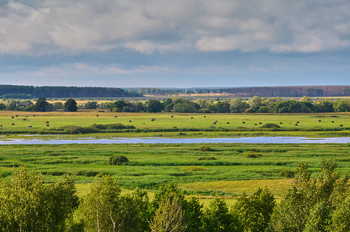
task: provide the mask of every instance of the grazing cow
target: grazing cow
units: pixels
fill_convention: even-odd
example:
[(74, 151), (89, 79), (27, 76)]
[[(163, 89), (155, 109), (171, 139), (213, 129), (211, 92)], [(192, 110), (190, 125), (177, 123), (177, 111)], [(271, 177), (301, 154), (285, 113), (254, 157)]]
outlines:
[(37, 115), (32, 115), (34, 117)]
[(132, 120), (129, 120), (129, 122), (132, 122)]
[(11, 118), (14, 118), (14, 116), (11, 116)]
[(298, 126), (298, 123), (296, 123), (295, 126)]
[(45, 125), (48, 127), (49, 127), (49, 124)]
[(215, 121), (213, 122), (214, 126), (217, 122)]
[(0, 127), (3, 127), (2, 123), (1, 125), (0, 123)]
[(256, 126), (257, 126), (257, 123), (253, 124)]
[(153, 118), (152, 117), (151, 121), (155, 121), (157, 119)]
[(18, 115), (15, 115), (15, 117), (18, 117)]

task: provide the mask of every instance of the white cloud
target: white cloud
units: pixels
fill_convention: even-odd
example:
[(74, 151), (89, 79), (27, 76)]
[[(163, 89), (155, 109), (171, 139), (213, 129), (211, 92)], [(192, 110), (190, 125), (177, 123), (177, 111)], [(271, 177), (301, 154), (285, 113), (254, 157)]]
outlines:
[(10, 1), (5, 5), (0, 6), (0, 54), (22, 54), (27, 55), (53, 53), (73, 53), (103, 51), (119, 48), (125, 48), (146, 54), (151, 54), (156, 51), (160, 52), (177, 51), (197, 51), (212, 52), (237, 50), (244, 52), (251, 52), (265, 50), (272, 52), (296, 52), (307, 53), (327, 51), (335, 51), (350, 47), (350, 2), (346, 0), (339, 0), (330, 2), (326, 0), (314, 1), (258, 0), (247, 1), (241, 0), (141, 0), (128, 1), (124, 0), (26, 0), (25, 4), (15, 0)]
[(123, 68), (118, 65), (114, 64), (106, 65), (92, 65), (84, 63), (75, 63), (69, 64), (56, 65), (48, 67), (40, 68), (38, 70), (32, 71), (27, 70), (18, 72), (25, 76), (34, 77), (42, 77), (49, 76), (47, 77), (53, 76), (58, 77), (63, 76), (61, 77), (68, 76), (85, 76), (92, 75), (96, 76), (103, 75), (103, 76), (110, 75), (121, 75), (134, 74), (157, 73), (165, 73), (171, 71), (176, 71), (173, 69), (168, 67), (158, 66), (139, 66), (128, 69)]

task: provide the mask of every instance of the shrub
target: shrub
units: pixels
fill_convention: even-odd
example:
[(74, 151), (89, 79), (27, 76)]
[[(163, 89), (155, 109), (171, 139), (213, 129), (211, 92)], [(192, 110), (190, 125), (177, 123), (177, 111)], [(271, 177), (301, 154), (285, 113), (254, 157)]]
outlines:
[(295, 172), (291, 170), (284, 169), (280, 171), (279, 174), (281, 177), (293, 178), (295, 174)]
[(201, 151), (208, 151), (212, 150), (209, 146), (205, 145), (202, 146), (198, 149)]
[(212, 156), (208, 156), (210, 157), (199, 157), (198, 159), (199, 161), (204, 160), (216, 160), (216, 158)]
[(280, 128), (280, 126), (276, 124), (272, 123), (268, 123), (262, 126), (261, 127), (261, 128), (274, 129)]
[(122, 155), (114, 155), (110, 157), (109, 160), (109, 165), (122, 165), (122, 163), (126, 163), (129, 162), (128, 158)]
[(262, 154), (252, 151), (247, 151), (243, 153), (243, 157), (248, 158), (258, 158), (262, 157)]
[(185, 167), (181, 168), (181, 171), (185, 172), (200, 171), (204, 171), (207, 169), (200, 167), (196, 166), (193, 166), (189, 167)]

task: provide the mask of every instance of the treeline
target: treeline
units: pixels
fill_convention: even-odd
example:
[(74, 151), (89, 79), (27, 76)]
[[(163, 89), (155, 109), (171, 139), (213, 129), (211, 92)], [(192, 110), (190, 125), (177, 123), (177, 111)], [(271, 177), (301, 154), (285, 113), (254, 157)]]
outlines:
[(122, 194), (121, 189), (116, 180), (108, 176), (97, 176), (88, 193), (82, 199), (77, 197), (73, 175), (66, 175), (62, 177), (55, 183), (45, 183), (42, 175), (34, 172), (29, 172), (23, 167), (14, 170), (9, 180), (0, 179), (0, 231), (73, 232), (87, 231), (154, 232), (170, 231), (183, 232), (242, 232), (263, 231), (272, 232), (285, 231), (308, 232), (346, 232), (350, 231), (350, 202), (348, 178), (342, 179), (336, 169), (335, 163), (328, 161), (322, 161), (321, 172), (311, 179), (311, 172), (305, 163), (299, 164), (291, 187), (283, 198), (277, 204), (271, 191), (266, 188), (257, 190), (250, 196), (243, 194), (230, 209), (224, 201), (216, 196), (205, 209), (196, 197), (186, 198), (182, 192), (174, 183), (161, 187), (155, 194), (151, 201), (145, 191), (137, 189), (130, 193)]
[(312, 102), (310, 98), (304, 97), (299, 100), (281, 100), (281, 98), (261, 98), (256, 96), (246, 101), (244, 101), (238, 98), (228, 101), (217, 101), (203, 99), (199, 99), (192, 101), (181, 98), (169, 98), (163, 101), (157, 100), (151, 100), (143, 102), (134, 102), (119, 100), (105, 105), (110, 111), (121, 112), (159, 112), (190, 113), (307, 113), (330, 112), (350, 112), (350, 100), (346, 99), (343, 99), (335, 101), (323, 99)]
[(106, 109), (113, 112), (148, 112), (152, 113), (161, 112), (186, 113), (311, 113), (334, 112), (350, 112), (350, 99), (333, 100), (321, 99), (314, 101), (307, 97), (304, 97), (298, 100), (281, 100), (281, 98), (263, 98), (255, 96), (247, 101), (236, 98), (229, 101), (217, 101), (202, 99), (198, 99), (193, 101), (182, 98), (169, 98), (162, 101), (158, 100), (138, 101), (119, 100), (115, 101), (99, 103), (95, 101), (90, 101), (84, 104), (78, 105), (74, 99), (70, 98), (64, 103), (60, 102), (48, 103), (45, 97), (39, 98), (35, 104), (29, 100), (23, 100), (9, 99), (0, 103), (0, 110), (35, 111), (43, 112), (50, 111), (61, 110), (73, 112), (78, 110), (78, 108), (85, 109)]
[(144, 88), (128, 89), (128, 91), (146, 95), (162, 95), (160, 96), (169, 95), (192, 94), (207, 94), (214, 93), (229, 94), (236, 97), (251, 97), (255, 96), (266, 97), (300, 97), (304, 96), (313, 97), (319, 97), (342, 96), (350, 96), (350, 86), (282, 86), (280, 87), (251, 87), (229, 88)]
[(93, 98), (116, 97), (132, 97), (143, 96), (139, 94), (134, 92), (128, 92), (120, 88), (114, 88), (92, 87), (74, 87), (52, 86), (42, 86), (40, 87), (30, 86), (1, 85), (0, 86), (0, 98), (7, 99), (11, 98), (20, 99), (28, 99), (44, 97), (49, 98)]

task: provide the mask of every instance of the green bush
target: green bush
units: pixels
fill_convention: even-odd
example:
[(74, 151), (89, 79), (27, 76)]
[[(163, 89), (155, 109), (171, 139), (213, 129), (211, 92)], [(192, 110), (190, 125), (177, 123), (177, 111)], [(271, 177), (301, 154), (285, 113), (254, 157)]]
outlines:
[(212, 150), (209, 146), (205, 145), (202, 146), (198, 149), (201, 151), (208, 151)]
[(129, 162), (128, 158), (122, 155), (114, 155), (110, 157), (109, 160), (109, 165), (122, 165), (122, 163), (126, 163)]
[(263, 154), (252, 151), (247, 151), (243, 153), (243, 157), (248, 158), (259, 158), (263, 156), (261, 155)]
[(207, 169), (200, 167), (196, 166), (193, 166), (189, 167), (185, 167), (181, 168), (181, 171), (186, 172), (200, 171), (204, 171)]
[(260, 127), (263, 128), (272, 129), (276, 129), (280, 128), (280, 126), (276, 124), (272, 123), (268, 123)]
[(199, 157), (198, 159), (199, 161), (204, 160), (216, 160), (216, 158), (212, 156), (207, 156), (209, 157)]
[(280, 171), (279, 174), (281, 177), (293, 178), (295, 174), (295, 172), (291, 170), (284, 169)]

